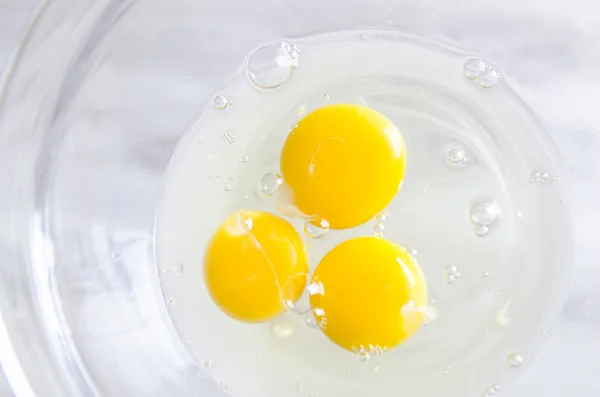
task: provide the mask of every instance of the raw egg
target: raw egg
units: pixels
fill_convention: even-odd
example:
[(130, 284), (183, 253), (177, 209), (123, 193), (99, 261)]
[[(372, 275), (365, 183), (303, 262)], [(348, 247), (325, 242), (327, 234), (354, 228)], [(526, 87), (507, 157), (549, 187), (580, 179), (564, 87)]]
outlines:
[(292, 192), (295, 206), (303, 213), (310, 216), (317, 216), (328, 221), (332, 229), (343, 229), (353, 227), (368, 221), (387, 206), (396, 194), (403, 180), (406, 166), (406, 150), (401, 134), (391, 121), (373, 109), (353, 104), (334, 104), (317, 109), (303, 118), (288, 136), (281, 153), (280, 166), (285, 182)]
[(260, 322), (268, 320), (282, 313), (285, 309), (286, 302), (296, 303), (305, 288), (308, 275), (308, 261), (306, 252), (301, 238), (292, 225), (283, 219), (270, 213), (239, 210), (224, 221), (207, 245), (204, 260), (204, 277), (207, 288), (213, 300), (221, 310), (231, 317), (244, 322)]
[(379, 352), (394, 348), (416, 332), (422, 321), (427, 302), (427, 289), (425, 279), (415, 259), (403, 248), (396, 244), (381, 238), (373, 237), (360, 237), (346, 241), (335, 247), (324, 257), (317, 267), (309, 287), (310, 301), (314, 316), (324, 334), (341, 347), (351, 351), (367, 351)]

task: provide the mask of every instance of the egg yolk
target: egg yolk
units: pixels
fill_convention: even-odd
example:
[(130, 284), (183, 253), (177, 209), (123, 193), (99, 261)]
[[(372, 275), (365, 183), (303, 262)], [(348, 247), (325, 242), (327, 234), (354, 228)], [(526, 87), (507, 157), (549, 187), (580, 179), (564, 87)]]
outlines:
[(262, 322), (281, 314), (285, 309), (285, 302), (289, 301), (295, 303), (301, 295), (305, 287), (308, 275), (308, 261), (302, 239), (290, 223), (276, 216), (265, 212), (245, 211), (238, 211), (227, 219), (218, 229), (207, 246), (204, 259), (204, 277), (207, 288), (213, 300), (227, 315), (238, 320), (248, 322)]
[(396, 194), (404, 177), (406, 162), (405, 146), (401, 135), (391, 121), (381, 114), (367, 107), (349, 104), (336, 104), (319, 108), (303, 118), (288, 136), (281, 153), (281, 172), (286, 183), (291, 189), (296, 207), (305, 214), (319, 217), (328, 221), (331, 228), (336, 229), (350, 228), (366, 222), (386, 207)]
[(360, 237), (342, 243), (331, 250), (318, 265), (309, 287), (310, 301), (313, 313), (323, 332), (333, 341), (343, 348), (356, 352), (373, 350), (382, 351), (393, 348), (415, 333), (421, 324), (427, 301), (427, 289), (424, 277), (416, 261), (402, 247), (381, 238), (373, 237)]

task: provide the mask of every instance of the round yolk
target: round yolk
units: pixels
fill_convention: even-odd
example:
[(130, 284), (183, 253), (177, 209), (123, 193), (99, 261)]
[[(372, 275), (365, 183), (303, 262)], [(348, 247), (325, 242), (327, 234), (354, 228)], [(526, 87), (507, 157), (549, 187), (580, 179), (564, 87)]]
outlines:
[(421, 324), (427, 301), (427, 289), (424, 277), (416, 261), (401, 247), (384, 239), (373, 237), (361, 237), (346, 241), (332, 249), (320, 262), (314, 274), (309, 288), (311, 306), (316, 319), (324, 333), (333, 341), (342, 347), (355, 352), (372, 349), (379, 351), (393, 348), (416, 332)]
[(395, 126), (385, 116), (369, 108), (357, 105), (345, 104), (336, 104), (323, 107), (314, 111), (303, 118), (289, 135), (282, 150), (280, 167), (284, 180), (293, 193), (295, 205), (305, 214), (328, 220), (331, 228), (338, 229), (350, 228), (366, 222), (386, 207), (396, 194), (404, 177), (406, 162), (405, 146), (401, 135)]
[(289, 222), (266, 212), (238, 211), (227, 219), (216, 232), (206, 248), (204, 260), (204, 275), (207, 288), (213, 300), (227, 315), (241, 321), (250, 322), (258, 322), (265, 321), (283, 312), (287, 301), (296, 302), (303, 292), (308, 276), (308, 259), (300, 236)]

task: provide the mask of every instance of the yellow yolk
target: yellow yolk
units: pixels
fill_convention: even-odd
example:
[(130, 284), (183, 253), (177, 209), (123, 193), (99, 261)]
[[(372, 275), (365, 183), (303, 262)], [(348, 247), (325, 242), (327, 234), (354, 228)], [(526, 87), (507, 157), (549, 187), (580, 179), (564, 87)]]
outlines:
[(292, 190), (295, 205), (305, 214), (327, 220), (333, 229), (343, 229), (359, 225), (369, 220), (388, 205), (397, 192), (403, 179), (406, 165), (406, 153), (402, 136), (389, 119), (372, 109), (357, 105), (345, 104), (337, 104), (323, 107), (314, 111), (303, 118), (289, 135), (282, 150), (280, 166), (284, 180)]
[(332, 249), (320, 262), (314, 274), (309, 288), (311, 306), (316, 319), (324, 333), (333, 341), (342, 347), (355, 352), (364, 349), (368, 352), (371, 348), (379, 351), (393, 348), (415, 333), (421, 324), (427, 302), (427, 289), (424, 277), (416, 261), (401, 247), (384, 239), (373, 237), (361, 237), (346, 241)]
[(207, 246), (204, 261), (204, 275), (207, 288), (214, 302), (229, 316), (241, 321), (250, 322), (258, 322), (265, 321), (282, 313), (285, 309), (285, 301), (297, 302), (303, 291), (308, 277), (308, 259), (300, 236), (289, 222), (266, 212), (238, 211), (227, 219), (219, 228)]

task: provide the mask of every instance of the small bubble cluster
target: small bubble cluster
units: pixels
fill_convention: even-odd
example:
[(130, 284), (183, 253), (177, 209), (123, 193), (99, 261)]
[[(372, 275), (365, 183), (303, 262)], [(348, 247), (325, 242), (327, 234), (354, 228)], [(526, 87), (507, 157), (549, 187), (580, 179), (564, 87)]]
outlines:
[(529, 181), (529, 183), (544, 183), (553, 180), (547, 172), (543, 172), (537, 171), (531, 174)]
[(299, 49), (297, 45), (283, 42), (264, 46), (258, 49), (249, 57), (246, 67), (247, 76), (251, 83), (257, 87), (264, 89), (272, 89), (281, 86), (290, 76), (292, 72), (298, 65)]
[(371, 344), (366, 347), (363, 344), (358, 347), (352, 347), (352, 351), (357, 357), (361, 362), (365, 362), (369, 360), (371, 356), (377, 355), (381, 355), (391, 350), (390, 349), (376, 345), (371, 345)]
[(267, 173), (261, 178), (260, 185), (261, 192), (266, 195), (274, 195), (279, 189), (283, 184), (283, 179), (280, 174), (276, 173)]
[(489, 397), (493, 396), (496, 392), (500, 390), (500, 386), (496, 383), (495, 383), (487, 387), (486, 388), (481, 396), (483, 397)]
[(461, 275), (458, 266), (453, 264), (454, 265), (450, 265), (446, 266), (445, 271), (445, 282), (448, 284), (452, 284), (456, 282), (460, 277)]
[(373, 232), (374, 237), (383, 237), (385, 229), (384, 221), (388, 220), (391, 215), (389, 212), (382, 212), (375, 217), (375, 223), (372, 228)]
[(174, 297), (170, 297), (167, 299), (167, 303), (169, 307), (172, 307), (173, 306), (175, 302), (175, 298)]
[(493, 88), (497, 84), (501, 77), (499, 73), (482, 59), (480, 58), (475, 58), (467, 61), (464, 66), (463, 71), (465, 76), (479, 84), (483, 88)]
[(313, 239), (318, 239), (323, 237), (328, 233), (330, 226), (328, 221), (319, 217), (313, 217), (305, 222), (304, 227), (304, 233), (309, 237)]
[(223, 110), (225, 109), (233, 103), (231, 101), (227, 96), (219, 95), (213, 99), (213, 107), (218, 110)]
[(236, 138), (231, 132), (227, 132), (223, 134), (222, 135), (222, 139), (227, 141), (230, 145), (231, 144), (235, 143), (236, 139)]
[(375, 217), (375, 221), (378, 222), (383, 222), (387, 220), (390, 216), (391, 214), (388, 212), (384, 212), (379, 214)]
[(383, 237), (383, 233), (385, 230), (385, 226), (384, 224), (380, 222), (376, 222), (373, 227), (373, 235), (376, 237)]

